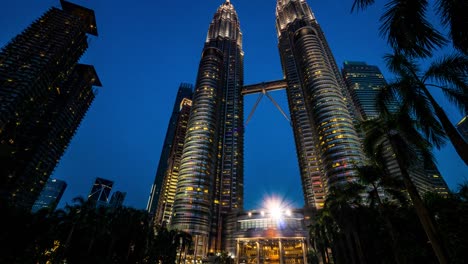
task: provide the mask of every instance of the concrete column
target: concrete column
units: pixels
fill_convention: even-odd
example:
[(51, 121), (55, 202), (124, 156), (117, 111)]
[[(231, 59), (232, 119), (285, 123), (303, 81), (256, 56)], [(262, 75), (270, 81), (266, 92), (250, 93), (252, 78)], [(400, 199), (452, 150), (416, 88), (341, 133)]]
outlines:
[(194, 244), (195, 242), (194, 247), (194, 251), (193, 258), (196, 260), (197, 255), (199, 246), (199, 241), (198, 243), (199, 236), (197, 235), (193, 236), (195, 237)]
[(281, 237), (279, 240), (279, 252), (280, 264), (284, 264), (283, 257), (283, 251)]
[(261, 263), (260, 262), (260, 245), (259, 241), (256, 242), (257, 248), (257, 264)]
[(302, 245), (303, 256), (303, 260), (304, 262), (302, 263), (307, 263), (307, 251), (306, 253), (307, 249), (305, 239), (302, 239), (301, 243)]
[(237, 239), (236, 242), (236, 263), (239, 263), (240, 249), (240, 240)]

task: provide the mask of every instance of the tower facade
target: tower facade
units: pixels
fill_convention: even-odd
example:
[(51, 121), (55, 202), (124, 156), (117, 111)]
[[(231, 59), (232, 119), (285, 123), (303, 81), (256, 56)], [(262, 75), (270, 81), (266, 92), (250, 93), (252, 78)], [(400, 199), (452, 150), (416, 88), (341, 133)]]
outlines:
[[(373, 65), (369, 65), (365, 62), (345, 61), (343, 66), (342, 73), (352, 98), (353, 102), (363, 118), (366, 119), (374, 118), (380, 115), (375, 103), (379, 92), (386, 86), (386, 82), (379, 68)], [(397, 109), (397, 104), (386, 105), (391, 109)]]
[(166, 223), (170, 223), (172, 216), (175, 193), (179, 176), (179, 172), (181, 163), (181, 158), (187, 129), (188, 121), (192, 104), (192, 100), (184, 97), (181, 102), (175, 129), (171, 150), (167, 161), (168, 165), (164, 177), (158, 201), (157, 208), (155, 212), (155, 223), (159, 224)]
[(193, 94), (193, 84), (182, 83), (179, 87), (168, 126), (157, 169), (155, 179), (152, 187), (147, 206), (147, 211), (154, 216), (156, 213), (157, 208), (159, 199), (160, 199), (162, 187), (166, 173), (169, 167), (168, 162), (169, 157), (173, 144), (176, 128), (178, 124), (177, 120), (178, 120), (181, 110), (180, 106), (184, 98), (191, 99)]
[(238, 16), (232, 4), (227, 0), (217, 10), (210, 24), (198, 71), (191, 113), (189, 118), (187, 132), (181, 162), (171, 224), (175, 228), (189, 232), (194, 236), (195, 256), (205, 256), (208, 250), (221, 250), (223, 217), (232, 209), (243, 209), (243, 98), (241, 92), (243, 85), (243, 64), (242, 37)]
[(92, 86), (101, 86), (93, 66), (76, 64), (88, 46), (86, 34), (97, 35), (97, 31), (94, 13), (92, 10), (61, 0), (62, 9), (52, 8), (4, 47), (0, 53), (0, 164), (0, 197), (13, 205), (30, 209), (69, 143), (95, 95)]
[(118, 208), (123, 206), (123, 202), (124, 202), (126, 196), (126, 192), (116, 191), (112, 194), (109, 204), (109, 206), (112, 208)]
[[(380, 115), (379, 111), (376, 105), (380, 91), (385, 87), (386, 81), (379, 68), (374, 65), (369, 65), (365, 62), (354, 62), (346, 61), (343, 66), (342, 72), (350, 94), (356, 107), (359, 111), (364, 120), (375, 118)], [(421, 194), (434, 191), (444, 196), (448, 195), (448, 187), (437, 167), (435, 163), (429, 162), (425, 163), (422, 161), (413, 165), (409, 171), (409, 175), (420, 193)], [(387, 163), (387, 167), (393, 175), (400, 175), (401, 173), (397, 162), (388, 144), (388, 151), (384, 154)], [(397, 111), (399, 106), (397, 99), (386, 104), (389, 111)]]
[(97, 203), (106, 204), (110, 201), (110, 195), (114, 182), (110, 180), (97, 177), (95, 181), (89, 195), (88, 194), (88, 199)]
[(67, 186), (66, 182), (61, 180), (55, 179), (49, 179), (42, 190), (39, 197), (35, 202), (32, 208), (31, 212), (35, 213), (42, 209), (47, 209), (51, 211), (54, 211), (60, 200)]
[(322, 209), (324, 203), (326, 192), (328, 188), (341, 185), (356, 179), (353, 166), (362, 162), (363, 158), (360, 141), (353, 125), (353, 119), (356, 115), (349, 98), (350, 98), (322, 30), (305, 0), (278, 0), (276, 8), (276, 25), (278, 37), (278, 44), (283, 70), (287, 83), (287, 93), (298, 157), (306, 206)]

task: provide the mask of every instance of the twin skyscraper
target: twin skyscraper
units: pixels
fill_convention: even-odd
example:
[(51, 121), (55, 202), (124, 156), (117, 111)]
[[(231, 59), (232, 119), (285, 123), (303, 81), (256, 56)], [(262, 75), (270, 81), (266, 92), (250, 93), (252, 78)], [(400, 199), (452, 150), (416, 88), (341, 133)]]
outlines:
[[(352, 121), (360, 114), (356, 111), (324, 35), (311, 10), (305, 0), (278, 0), (276, 8), (276, 23), (279, 50), (285, 79), (254, 85), (244, 86), (242, 35), (238, 16), (232, 3), (226, 0), (217, 10), (210, 25), (198, 70), (195, 88), (191, 100), (190, 114), (186, 116), (185, 138), (179, 156), (173, 151), (168, 160), (179, 160), (176, 173), (170, 168), (163, 174), (167, 181), (157, 177), (148, 208), (157, 216), (156, 221), (166, 221), (173, 228), (189, 232), (194, 238), (194, 256), (201, 256), (224, 249), (229, 230), (226, 226), (225, 221), (229, 213), (243, 210), (244, 154), (244, 102), (243, 95), (281, 88), (286, 89), (293, 128), (306, 206), (318, 209), (323, 207), (327, 191), (332, 186), (342, 185), (357, 179), (352, 167), (364, 160), (359, 138)], [(181, 144), (180, 139), (173, 138), (172, 148)], [(170, 208), (170, 215), (160, 213), (165, 208)], [(168, 179), (175, 180), (176, 184), (169, 188)]]

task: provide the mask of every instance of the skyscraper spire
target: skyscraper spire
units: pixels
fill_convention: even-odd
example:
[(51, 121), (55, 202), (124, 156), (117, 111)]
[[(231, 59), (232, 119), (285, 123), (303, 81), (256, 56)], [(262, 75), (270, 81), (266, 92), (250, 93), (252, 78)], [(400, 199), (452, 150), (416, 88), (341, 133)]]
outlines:
[(219, 37), (235, 40), (237, 45), (242, 46), (242, 34), (240, 30), (240, 25), (237, 13), (232, 4), (231, 4), (229, 0), (220, 5), (215, 14), (211, 23), (209, 27), (206, 41), (207, 43), (211, 40), (215, 40)]

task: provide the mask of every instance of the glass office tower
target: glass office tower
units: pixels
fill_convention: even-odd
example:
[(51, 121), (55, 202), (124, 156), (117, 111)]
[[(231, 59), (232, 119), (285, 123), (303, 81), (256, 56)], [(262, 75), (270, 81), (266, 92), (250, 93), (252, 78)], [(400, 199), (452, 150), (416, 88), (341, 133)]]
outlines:
[[(343, 67), (342, 72), (355, 106), (359, 111), (364, 120), (375, 118), (379, 116), (380, 114), (376, 104), (377, 99), (380, 92), (385, 86), (386, 82), (379, 68), (374, 65), (369, 65), (365, 62), (359, 62), (345, 61)], [(425, 163), (422, 161), (410, 167), (409, 174), (421, 195), (427, 192), (434, 191), (444, 196), (448, 195), (448, 187), (440, 173), (436, 165), (431, 162)], [(389, 145), (385, 155), (387, 159), (387, 166), (390, 172), (395, 175), (402, 174), (394, 157)], [(385, 104), (390, 111), (398, 111), (398, 101), (394, 100)]]
[(175, 193), (177, 185), (184, 143), (187, 130), (188, 121), (192, 105), (192, 101), (186, 97), (181, 101), (178, 114), (178, 118), (176, 121), (176, 126), (174, 131), (173, 142), (171, 142), (171, 149), (167, 159), (167, 168), (164, 174), (156, 211), (155, 210), (154, 221), (157, 224), (170, 224), (172, 216)]
[(348, 93), (333, 56), (322, 31), (307, 3), (303, 0), (278, 0), (276, 8), (276, 25), (278, 37), (278, 44), (283, 70), (287, 83), (287, 93), (300, 167), (306, 205), (319, 209), (323, 207), (327, 188), (341, 185), (356, 179), (356, 174), (352, 168), (363, 160), (363, 156), (359, 139), (353, 124), (353, 117), (356, 116)]
[[(345, 61), (343, 66), (342, 73), (354, 103), (361, 115), (365, 119), (374, 118), (378, 116), (379, 112), (375, 104), (378, 94), (386, 86), (386, 82), (379, 68), (373, 65), (369, 65), (365, 62)], [(396, 101), (395, 103), (387, 106), (392, 110), (396, 110), (397, 106)]]
[(178, 124), (177, 120), (178, 120), (181, 110), (180, 106), (184, 98), (191, 99), (193, 94), (193, 85), (186, 83), (181, 83), (178, 90), (172, 112), (169, 122), (158, 165), (156, 173), (154, 182), (152, 186), (147, 206), (147, 210), (153, 217), (156, 213), (157, 208), (159, 199), (161, 194), (162, 186), (169, 166), (168, 162), (169, 156), (173, 147), (173, 143), (175, 135), (176, 128)]
[(44, 187), (41, 192), (40, 195), (32, 207), (31, 213), (37, 212), (42, 209), (47, 209), (51, 211), (54, 211), (60, 200), (67, 186), (66, 182), (61, 180), (55, 179), (49, 179)]

